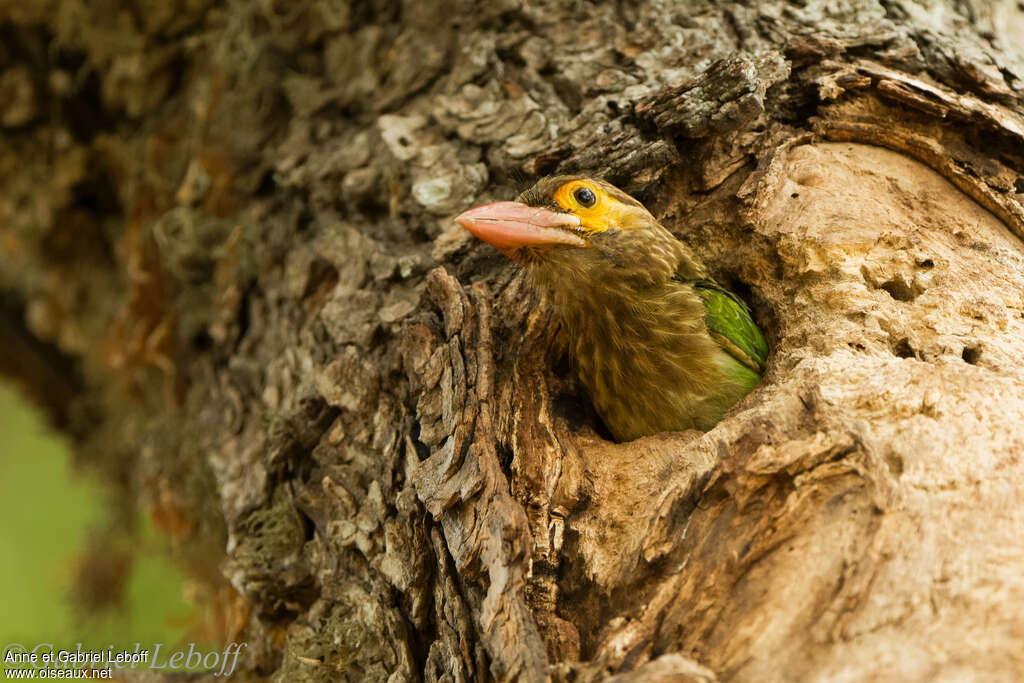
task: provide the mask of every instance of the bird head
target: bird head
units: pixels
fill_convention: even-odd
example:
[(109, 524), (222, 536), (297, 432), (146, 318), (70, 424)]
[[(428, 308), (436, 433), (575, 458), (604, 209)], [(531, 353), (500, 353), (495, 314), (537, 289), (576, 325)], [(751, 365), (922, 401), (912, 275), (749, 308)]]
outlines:
[(513, 201), (494, 202), (468, 210), (455, 219), (462, 227), (508, 256), (549, 279), (596, 280), (619, 279), (640, 273), (646, 278), (658, 273), (668, 277), (679, 257), (676, 253), (678, 242), (639, 201), (605, 181), (579, 176), (556, 176), (543, 179)]

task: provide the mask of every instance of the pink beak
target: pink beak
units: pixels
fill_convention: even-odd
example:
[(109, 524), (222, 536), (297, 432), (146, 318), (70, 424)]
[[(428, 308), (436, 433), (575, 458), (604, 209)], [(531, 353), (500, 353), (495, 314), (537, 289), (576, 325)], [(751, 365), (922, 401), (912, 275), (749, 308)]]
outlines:
[(519, 248), (558, 245), (585, 246), (584, 239), (569, 231), (580, 226), (579, 218), (571, 214), (552, 211), (546, 208), (529, 206), (520, 202), (504, 201), (482, 205), (469, 210), (454, 218), (458, 224), (479, 238), (510, 256)]

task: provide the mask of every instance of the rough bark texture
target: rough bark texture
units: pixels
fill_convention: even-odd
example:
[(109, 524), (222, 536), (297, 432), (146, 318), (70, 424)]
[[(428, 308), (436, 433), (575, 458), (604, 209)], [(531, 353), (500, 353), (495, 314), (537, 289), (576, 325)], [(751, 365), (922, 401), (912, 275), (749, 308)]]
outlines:
[[(743, 3), (308, 0), (281, 1), (0, 1), (0, 269), (2, 369), (28, 385), (76, 441), (79, 460), (105, 472), (126, 499), (146, 505), (189, 571), (211, 635), (248, 642), (246, 672), (277, 680), (619, 680), (623, 681), (1018, 680), (1024, 676), (1024, 213), (1024, 11), (1017, 3), (970, 0), (925, 6), (907, 0)], [(540, 174), (570, 171), (602, 176), (633, 192), (751, 303), (774, 348), (763, 383), (714, 429), (611, 443), (572, 378), (560, 330), (511, 264), (452, 225), (450, 216), (476, 202), (511, 197)]]

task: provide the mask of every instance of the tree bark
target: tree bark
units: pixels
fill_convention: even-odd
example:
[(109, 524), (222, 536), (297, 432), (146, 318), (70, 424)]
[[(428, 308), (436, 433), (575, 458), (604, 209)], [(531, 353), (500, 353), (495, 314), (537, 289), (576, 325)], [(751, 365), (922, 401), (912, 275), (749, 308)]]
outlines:
[[(0, 1), (0, 221), (3, 369), (28, 385), (75, 441), (79, 461), (104, 473), (123, 497), (145, 505), (189, 573), (212, 636), (247, 642), (245, 672), (278, 680), (577, 681), (1020, 680), (1024, 673), (1024, 143), (1024, 9), (1018, 3), (966, 0), (922, 6), (909, 0), (739, 3), (302, 0), (290, 2)], [(714, 429), (612, 443), (573, 378), (563, 336), (548, 308), (509, 262), (453, 225), (451, 216), (481, 201), (511, 198), (542, 174), (600, 175), (633, 193), (749, 302), (773, 349), (763, 382)]]

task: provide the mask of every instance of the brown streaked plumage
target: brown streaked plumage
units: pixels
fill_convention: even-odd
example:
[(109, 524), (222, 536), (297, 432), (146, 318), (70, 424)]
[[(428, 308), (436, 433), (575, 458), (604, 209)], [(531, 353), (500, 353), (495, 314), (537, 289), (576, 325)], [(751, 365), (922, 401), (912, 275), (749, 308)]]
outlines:
[(513, 202), (501, 202), (472, 209), (455, 219), (464, 227), (524, 265), (532, 281), (546, 293), (568, 332), (571, 354), (580, 377), (602, 419), (617, 439), (627, 440), (662, 431), (711, 428), (727, 410), (758, 382), (768, 350), (744, 303), (713, 282), (703, 264), (635, 199), (604, 181), (574, 176), (560, 176), (543, 179)]

